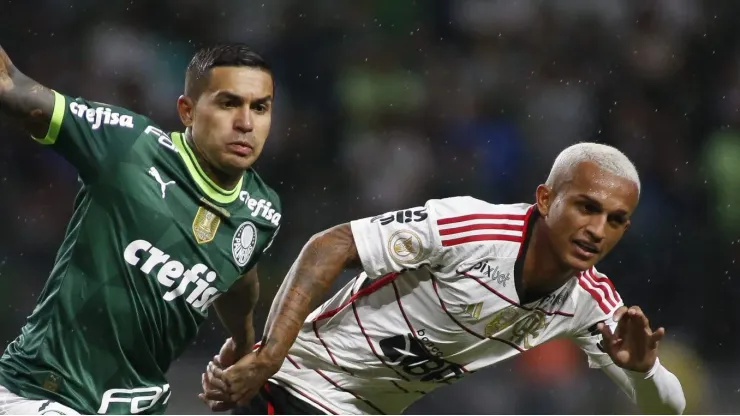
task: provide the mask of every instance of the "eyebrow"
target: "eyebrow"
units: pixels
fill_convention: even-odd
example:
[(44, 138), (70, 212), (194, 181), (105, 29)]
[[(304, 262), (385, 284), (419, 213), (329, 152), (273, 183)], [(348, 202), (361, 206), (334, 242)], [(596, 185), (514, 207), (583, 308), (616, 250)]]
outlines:
[[(246, 100), (241, 96), (229, 91), (221, 90), (216, 93), (216, 98), (224, 98), (237, 101), (243, 102)], [(262, 104), (271, 102), (273, 98), (269, 93), (268, 95), (252, 100), (252, 103)]]
[[(597, 205), (603, 209), (603, 204), (599, 201), (585, 194), (578, 194), (577, 197), (585, 200), (596, 205)], [(629, 215), (627, 211), (623, 209), (621, 209), (614, 211), (613, 214), (624, 216), (625, 216)]]
[(272, 95), (268, 95), (254, 100), (251, 102), (258, 104), (264, 104), (271, 103), (273, 99)]
[(216, 98), (226, 98), (230, 100), (233, 100), (244, 101), (243, 97), (242, 97), (237, 94), (227, 91), (225, 91), (221, 90), (216, 93)]

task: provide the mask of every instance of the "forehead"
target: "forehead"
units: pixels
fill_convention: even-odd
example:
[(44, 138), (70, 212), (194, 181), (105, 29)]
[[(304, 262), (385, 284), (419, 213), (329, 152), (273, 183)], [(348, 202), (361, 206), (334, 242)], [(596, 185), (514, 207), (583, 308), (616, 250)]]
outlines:
[(206, 91), (210, 93), (221, 91), (226, 91), (240, 96), (248, 100), (258, 99), (273, 95), (273, 80), (271, 75), (263, 69), (250, 67), (216, 67), (211, 70)]
[(579, 195), (585, 195), (599, 202), (608, 210), (624, 210), (631, 213), (636, 207), (638, 200), (638, 190), (636, 184), (629, 180), (600, 169), (597, 165), (591, 162), (583, 162), (574, 169), (571, 183), (567, 190), (568, 194)]

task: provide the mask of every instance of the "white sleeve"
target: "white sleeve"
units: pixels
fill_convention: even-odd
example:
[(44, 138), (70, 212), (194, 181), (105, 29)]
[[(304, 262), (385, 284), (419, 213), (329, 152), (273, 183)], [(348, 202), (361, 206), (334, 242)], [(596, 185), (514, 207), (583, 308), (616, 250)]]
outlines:
[(601, 368), (613, 364), (612, 360), (609, 356), (603, 349), (602, 344), (603, 338), (597, 327), (598, 323), (602, 322), (606, 324), (612, 332), (616, 329), (617, 324), (613, 319), (613, 314), (615, 310), (624, 305), (621, 302), (607, 315), (598, 316), (595, 320), (593, 318), (591, 325), (586, 329), (578, 332), (573, 338), (573, 340), (587, 356), (588, 362), (590, 368)]
[(682, 414), (685, 409), (686, 401), (679, 379), (663, 366), (658, 359), (652, 369), (646, 373), (641, 373), (623, 369), (612, 363), (601, 369), (621, 388), (640, 409), (647, 414)]
[(365, 271), (370, 278), (376, 278), (392, 272), (399, 272), (406, 269), (414, 269), (426, 265), (434, 266), (438, 264), (443, 250), (436, 222), (435, 201), (428, 201), (424, 207), (417, 207), (353, 221), (350, 223), (358, 253)]
[(602, 322), (606, 324), (613, 333), (617, 325), (613, 318), (613, 313), (624, 304), (620, 301), (607, 314), (595, 308), (591, 313), (585, 314), (587, 319), (583, 329), (577, 332), (573, 338), (574, 342), (586, 353), (590, 368), (599, 368), (609, 376), (644, 413), (681, 414), (685, 409), (685, 399), (682, 387), (677, 377), (660, 364), (659, 359), (653, 368), (647, 373), (642, 373), (626, 370), (614, 364), (610, 356), (603, 350), (602, 343), (603, 338), (597, 327), (598, 323)]

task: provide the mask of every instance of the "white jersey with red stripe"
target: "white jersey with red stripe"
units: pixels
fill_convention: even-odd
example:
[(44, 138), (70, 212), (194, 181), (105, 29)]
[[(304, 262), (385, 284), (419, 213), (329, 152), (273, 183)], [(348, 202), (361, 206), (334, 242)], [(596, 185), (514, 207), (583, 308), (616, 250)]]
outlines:
[(309, 316), (281, 369), (271, 380), (284, 386), (296, 396), (329, 413), (356, 414), (400, 413), (423, 395), (440, 386), (459, 380), (467, 374), (505, 360), (552, 339), (569, 337), (586, 352), (591, 366), (597, 368), (611, 363), (611, 359), (599, 347), (601, 337), (596, 328), (597, 323), (605, 322), (613, 328), (612, 313), (623, 304), (611, 281), (593, 268), (579, 274), (549, 296), (534, 300), (520, 300), (521, 271), (527, 238), (538, 212), (531, 204), (495, 205), (468, 196), (429, 201), (423, 206), (354, 221), (351, 226), (364, 271)]

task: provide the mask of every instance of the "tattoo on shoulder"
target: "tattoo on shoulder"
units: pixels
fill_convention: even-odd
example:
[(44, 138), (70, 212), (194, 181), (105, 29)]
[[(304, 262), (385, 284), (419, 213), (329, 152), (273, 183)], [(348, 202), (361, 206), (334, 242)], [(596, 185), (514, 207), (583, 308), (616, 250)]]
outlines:
[(46, 134), (54, 109), (54, 96), (53, 92), (25, 75), (16, 69), (5, 51), (0, 46), (0, 111), (19, 123), (33, 135), (37, 137), (42, 137)]

